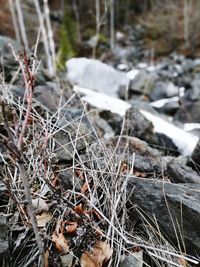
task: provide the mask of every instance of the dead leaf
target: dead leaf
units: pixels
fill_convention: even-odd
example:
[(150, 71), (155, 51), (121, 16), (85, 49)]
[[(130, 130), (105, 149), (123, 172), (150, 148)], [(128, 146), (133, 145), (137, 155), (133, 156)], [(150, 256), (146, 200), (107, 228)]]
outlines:
[(82, 180), (84, 180), (84, 172), (80, 170), (76, 170), (75, 172), (77, 177), (81, 179)]
[(104, 263), (105, 263), (109, 260), (112, 255), (113, 251), (108, 243), (104, 241), (98, 241), (94, 247), (92, 248), (91, 252), (84, 252), (81, 257), (81, 266), (84, 267), (102, 267)]
[(89, 191), (88, 188), (88, 184), (86, 181), (83, 186), (81, 188), (81, 193), (83, 194)]
[(93, 210), (93, 214), (100, 222), (102, 219), (102, 218), (98, 212), (94, 209)]
[(83, 209), (83, 205), (80, 203), (79, 205), (75, 206), (74, 211), (79, 214), (84, 214), (85, 213)]
[(64, 236), (63, 233), (58, 233), (60, 234), (53, 233), (52, 238), (52, 242), (54, 242), (56, 247), (59, 252), (68, 253), (69, 251), (69, 247), (68, 242)]
[(45, 227), (47, 223), (51, 220), (52, 216), (53, 215), (49, 212), (44, 212), (40, 215), (36, 215), (36, 219), (37, 221), (38, 227)]
[(80, 262), (81, 260), (81, 267), (101, 267), (101, 265), (100, 265), (92, 258), (88, 252), (86, 252), (82, 254), (81, 258)]

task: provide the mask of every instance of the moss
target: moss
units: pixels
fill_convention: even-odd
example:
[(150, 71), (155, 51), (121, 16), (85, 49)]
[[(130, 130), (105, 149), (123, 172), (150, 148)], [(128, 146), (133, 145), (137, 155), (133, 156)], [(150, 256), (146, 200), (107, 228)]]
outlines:
[(72, 57), (76, 56), (76, 22), (72, 15), (71, 15), (68, 7), (66, 4), (65, 8), (64, 15), (60, 31), (59, 44), (58, 54), (57, 59), (57, 67), (58, 69), (62, 69), (65, 68), (65, 64), (66, 60)]

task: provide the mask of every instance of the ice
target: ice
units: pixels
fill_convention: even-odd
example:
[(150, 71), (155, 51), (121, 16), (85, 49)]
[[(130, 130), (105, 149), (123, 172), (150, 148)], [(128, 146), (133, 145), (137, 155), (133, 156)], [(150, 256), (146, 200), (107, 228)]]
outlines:
[(105, 110), (109, 110), (113, 113), (116, 113), (122, 116), (124, 116), (126, 112), (131, 106), (130, 104), (124, 101), (114, 97), (112, 97), (102, 93), (96, 92), (92, 90), (78, 86), (74, 86), (74, 91), (81, 94), (86, 95), (82, 97), (82, 101), (83, 100), (92, 105), (101, 109)]
[(152, 114), (149, 112), (144, 110), (140, 110), (141, 113), (149, 120), (153, 123), (155, 132), (162, 133), (172, 139), (174, 143), (182, 154), (186, 156), (187, 156), (191, 155), (198, 141), (198, 137), (186, 132), (161, 118), (157, 116)]

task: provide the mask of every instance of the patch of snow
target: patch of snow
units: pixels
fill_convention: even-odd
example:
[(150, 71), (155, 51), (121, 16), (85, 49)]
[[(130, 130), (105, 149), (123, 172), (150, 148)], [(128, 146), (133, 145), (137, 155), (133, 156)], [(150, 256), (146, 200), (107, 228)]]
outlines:
[(140, 110), (141, 113), (149, 120), (153, 123), (155, 132), (162, 133), (171, 138), (174, 143), (178, 148), (181, 153), (186, 156), (188, 156), (192, 154), (198, 142), (198, 137), (188, 133), (181, 129), (168, 122), (157, 116), (152, 114), (149, 112), (144, 110)]
[(151, 106), (152, 106), (156, 108), (161, 108), (167, 103), (175, 102), (179, 101), (179, 97), (176, 96), (174, 97), (161, 99), (153, 102), (151, 102)]
[(126, 65), (122, 63), (118, 65), (117, 68), (122, 71), (127, 69), (127, 65)]
[(200, 129), (200, 123), (185, 123), (184, 126), (184, 130), (187, 131), (191, 131), (196, 129)]
[(134, 80), (137, 75), (139, 72), (139, 70), (137, 69), (133, 69), (128, 72), (126, 74), (130, 80)]
[(148, 64), (143, 62), (142, 64), (142, 62), (138, 64), (137, 67), (141, 69), (146, 69), (148, 66)]
[(179, 92), (179, 96), (182, 97), (184, 96), (185, 92), (185, 88), (184, 87), (180, 87), (178, 90)]
[(125, 34), (119, 31), (117, 31), (116, 34), (116, 40), (119, 41), (123, 40), (125, 38)]
[(83, 100), (92, 105), (101, 109), (105, 110), (109, 110), (113, 113), (116, 113), (122, 116), (123, 116), (127, 113), (126, 112), (131, 106), (130, 104), (120, 99), (113, 97), (109, 96), (105, 94), (93, 91), (89, 89), (78, 86), (74, 86), (74, 88), (73, 88), (75, 92), (83, 94), (82, 100)]
[(156, 70), (157, 68), (155, 65), (151, 65), (146, 68), (149, 72), (152, 72)]

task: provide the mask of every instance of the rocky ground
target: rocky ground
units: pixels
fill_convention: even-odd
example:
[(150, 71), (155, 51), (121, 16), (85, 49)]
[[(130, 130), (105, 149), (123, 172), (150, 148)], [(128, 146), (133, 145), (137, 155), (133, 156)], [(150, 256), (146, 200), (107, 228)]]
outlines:
[(0, 48), (4, 58), (1, 70), (1, 74), (0, 159), (1, 176), (0, 189), (0, 242), (0, 258), (1, 266), (38, 266), (39, 253), (29, 215), (29, 204), (26, 197), (21, 169), (23, 166), (30, 185), (33, 209), (35, 213), (40, 236), (44, 245), (44, 259), (46, 266), (114, 266), (129, 267), (152, 266), (197, 266), (200, 253), (200, 198), (199, 151), (200, 119), (199, 115), (200, 97), (200, 58), (191, 59), (175, 53), (156, 62), (149, 62), (149, 52), (144, 50), (140, 39), (141, 29), (130, 33), (128, 38), (122, 33), (117, 33), (118, 43), (112, 54), (108, 53), (104, 58), (104, 63), (96, 60), (83, 58), (72, 59), (66, 62), (67, 71), (60, 74), (57, 79), (50, 77), (41, 64), (36, 75), (30, 112), (28, 108), (30, 103), (24, 76), (30, 81), (25, 60), (20, 58), (18, 63), (7, 46), (8, 40), (5, 36), (0, 38)]

